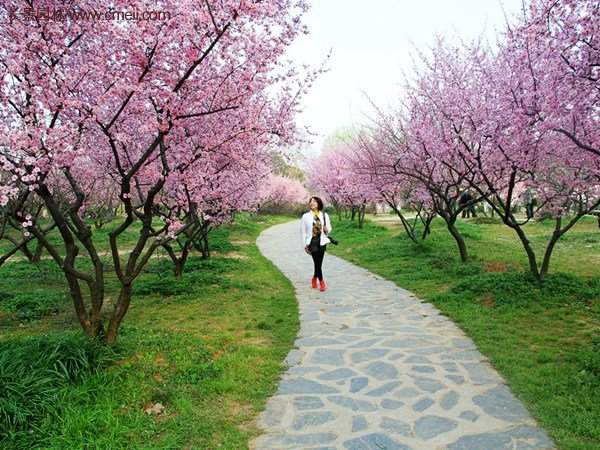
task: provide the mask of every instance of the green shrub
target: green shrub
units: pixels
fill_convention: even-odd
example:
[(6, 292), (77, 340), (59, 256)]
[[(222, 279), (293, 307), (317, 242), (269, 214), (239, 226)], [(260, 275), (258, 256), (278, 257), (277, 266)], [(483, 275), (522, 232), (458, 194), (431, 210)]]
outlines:
[(599, 389), (600, 385), (600, 335), (596, 335), (592, 340), (591, 346), (580, 351), (576, 355), (580, 362), (581, 369), (578, 374), (577, 379), (578, 383), (589, 385)]
[(452, 295), (461, 296), (467, 299), (476, 299), (485, 297), (494, 301), (497, 306), (503, 305), (508, 306), (523, 306), (535, 303), (554, 304), (569, 302), (586, 302), (600, 295), (600, 284), (596, 283), (585, 282), (575, 276), (563, 273), (549, 274), (542, 284), (534, 279), (530, 273), (514, 272), (499, 273), (491, 272), (468, 277), (460, 281), (447, 292)]
[(181, 278), (175, 278), (173, 274), (173, 263), (169, 260), (162, 260), (153, 264), (148, 267), (148, 273), (135, 282), (133, 290), (134, 295), (158, 295), (166, 297), (194, 292), (210, 286), (218, 285), (222, 287), (231, 285), (229, 281), (224, 275), (235, 270), (242, 264), (239, 260), (223, 258), (212, 258), (204, 259), (194, 256), (187, 261)]

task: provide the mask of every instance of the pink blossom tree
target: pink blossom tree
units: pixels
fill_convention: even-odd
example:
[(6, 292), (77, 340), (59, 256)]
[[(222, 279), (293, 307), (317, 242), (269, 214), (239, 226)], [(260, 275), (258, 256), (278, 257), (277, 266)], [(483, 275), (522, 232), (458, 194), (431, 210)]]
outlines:
[[(172, 17), (161, 21), (44, 21), (15, 16), (10, 12), (22, 6), (15, 0), (6, 0), (0, 8), (0, 135), (0, 207), (13, 201), (16, 221), (24, 214), (33, 197), (42, 202), (62, 240), (64, 252), (46, 238), (42, 223), (32, 219), (22, 221), (24, 231), (34, 236), (63, 270), (80, 324), (88, 336), (104, 336), (109, 344), (115, 344), (119, 328), (130, 304), (133, 284), (156, 249), (185, 230), (186, 225), (172, 219), (155, 228), (156, 204), (171, 177), (181, 177), (178, 167), (200, 158), (237, 127), (242, 135), (252, 123), (239, 124), (233, 112), (256, 108), (258, 95), (269, 102), (274, 127), (270, 134), (286, 138), (293, 134), (293, 115), (299, 98), (281, 65), (283, 51), (303, 29), (300, 19), (307, 6), (303, 0), (221, 1), (164, 0), (159, 3)], [(109, 235), (109, 245), (120, 290), (105, 328), (102, 315), (105, 293), (105, 270), (91, 230), (82, 213), (91, 184), (87, 178), (90, 172), (103, 175), (117, 187), (119, 202), (125, 216)], [(190, 132), (203, 129), (202, 122), (214, 118), (215, 140), (197, 149), (184, 143)], [(120, 238), (134, 223), (140, 226), (140, 234), (133, 248), (120, 255)], [(67, 208), (63, 208), (49, 181), (55, 175), (70, 192)], [(144, 9), (144, 0), (112, 1), (114, 8)], [(241, 144), (229, 149), (241, 160), (252, 147)], [(97, 8), (96, 1), (80, 0), (76, 6), (89, 9)], [(93, 268), (87, 272), (77, 261), (85, 257)], [(39, 1), (37, 7), (52, 6), (53, 1)]]
[(339, 142), (333, 144), (328, 148), (324, 149), (320, 156), (311, 162), (308, 173), (309, 182), (316, 191), (323, 192), (328, 199), (340, 214), (342, 209), (347, 208), (351, 213), (351, 219), (358, 218), (358, 226), (362, 229), (367, 204), (379, 198), (378, 194), (368, 181), (367, 177), (356, 170), (352, 156), (351, 142)]
[[(599, 162), (593, 152), (576, 152), (575, 144), (562, 134), (550, 129), (539, 107), (543, 93), (538, 90), (536, 78), (532, 74), (533, 66), (541, 71), (545, 61), (524, 50), (528, 45), (528, 21), (509, 29), (509, 36), (496, 54), (477, 45), (460, 49), (439, 44), (417, 83), (419, 98), (427, 108), (431, 126), (423, 128), (423, 135), (435, 142), (441, 142), (440, 138), (432, 135), (438, 130), (447, 135), (452, 145), (437, 153), (436, 158), (458, 177), (466, 170), (471, 174), (465, 178), (471, 188), (487, 201), (507, 225), (515, 231), (526, 252), (531, 273), (540, 281), (548, 273), (551, 256), (556, 243), (583, 216), (600, 204), (597, 192)], [(550, 211), (556, 227), (539, 261), (523, 226), (528, 221), (517, 218), (513, 211), (523, 186), (533, 187), (541, 200), (538, 208)]]
[(260, 204), (259, 211), (267, 210), (272, 211), (281, 211), (306, 207), (310, 194), (302, 183), (298, 180), (283, 176), (272, 174), (260, 185)]
[[(391, 134), (389, 119), (381, 115), (377, 130), (365, 130), (354, 137), (353, 154), (352, 156), (354, 171), (360, 175), (359, 179), (366, 185), (366, 189), (374, 191), (389, 205), (399, 218), (409, 238), (414, 242), (418, 242), (417, 226), (420, 222), (424, 226), (420, 239), (425, 239), (430, 232), (430, 226), (435, 214), (432, 208), (430, 198), (424, 190), (424, 185), (414, 177), (406, 175), (407, 170), (401, 170), (398, 165), (402, 159), (403, 138), (395, 133)], [(411, 219), (407, 217), (403, 211), (404, 207), (415, 212), (415, 217)]]

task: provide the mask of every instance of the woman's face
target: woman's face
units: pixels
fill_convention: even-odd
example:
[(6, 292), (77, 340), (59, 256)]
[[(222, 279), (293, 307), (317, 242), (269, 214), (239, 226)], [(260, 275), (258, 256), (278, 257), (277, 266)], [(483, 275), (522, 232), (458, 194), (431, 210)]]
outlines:
[(318, 209), (318, 204), (317, 202), (314, 198), (310, 200), (309, 205), (309, 206), (311, 210), (315, 210)]

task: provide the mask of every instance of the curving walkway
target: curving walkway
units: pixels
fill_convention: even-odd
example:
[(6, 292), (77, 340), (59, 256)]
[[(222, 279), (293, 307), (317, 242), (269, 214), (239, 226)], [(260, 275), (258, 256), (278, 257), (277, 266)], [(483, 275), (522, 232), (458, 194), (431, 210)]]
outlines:
[(260, 251), (276, 265), (294, 284), (301, 311), (301, 329), (295, 347), (286, 358), (288, 368), (277, 390), (258, 420), (265, 433), (250, 445), (257, 450), (269, 449), (430, 450), (525, 450), (554, 449), (553, 443), (534, 421), (473, 343), (461, 330), (429, 304), (423, 302), (395, 284), (330, 254), (325, 256), (324, 273), (329, 289), (323, 293), (310, 288), (313, 260), (302, 252), (299, 221), (295, 221), (266, 229), (257, 240)]

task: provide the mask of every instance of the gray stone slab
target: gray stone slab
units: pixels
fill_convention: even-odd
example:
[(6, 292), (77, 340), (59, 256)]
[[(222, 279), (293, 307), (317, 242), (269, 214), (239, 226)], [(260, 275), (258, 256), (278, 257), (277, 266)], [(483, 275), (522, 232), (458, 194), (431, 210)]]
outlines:
[(464, 351), (452, 351), (441, 356), (441, 359), (445, 360), (462, 361), (470, 361), (475, 360), (479, 361), (483, 359), (483, 355), (479, 352), (474, 350), (466, 350)]
[(451, 350), (451, 348), (443, 346), (428, 346), (430, 347), (416, 348), (412, 349), (411, 351), (416, 354), (421, 355), (433, 355), (447, 352)]
[(452, 381), (456, 384), (459, 385), (464, 384), (465, 380), (466, 379), (462, 376), (458, 375), (446, 375), (446, 377), (447, 379)]
[(379, 344), (384, 347), (401, 348), (413, 348), (422, 347), (429, 342), (421, 338), (403, 338), (399, 339), (388, 339)]
[(389, 363), (381, 361), (377, 361), (369, 364), (365, 369), (365, 373), (374, 377), (379, 380), (384, 380), (395, 379), (398, 375), (398, 371), (395, 366)]
[(426, 398), (421, 399), (415, 403), (413, 404), (412, 409), (417, 412), (423, 412), (434, 404), (434, 401), (431, 399), (426, 397)]
[(411, 426), (407, 423), (400, 420), (394, 419), (387, 417), (383, 417), (380, 425), (383, 430), (394, 433), (399, 434), (406, 437), (411, 437), (412, 433)]
[(529, 426), (517, 427), (506, 432), (506, 434), (512, 437), (516, 440), (516, 450), (544, 450), (553, 448), (554, 444), (548, 436), (543, 430)]
[(496, 418), (507, 421), (514, 422), (520, 421), (528, 417), (528, 414), (524, 407), (512, 394), (505, 385), (501, 385), (487, 391), (482, 394), (473, 397), (473, 402), (481, 408), (488, 414)]
[(293, 434), (287, 434), (273, 437), (266, 442), (267, 445), (313, 445), (328, 444), (334, 442), (337, 438), (337, 434), (330, 432), (326, 432), (324, 433), (315, 433)]
[(474, 412), (469, 410), (465, 411), (464, 411), (458, 416), (462, 419), (474, 422), (477, 420), (479, 416)]
[(477, 384), (497, 384), (502, 383), (502, 379), (494, 372), (491, 369), (480, 363), (462, 363), (463, 367), (467, 370), (469, 377), (472, 383)]
[(300, 350), (291, 350), (288, 354), (284, 362), (288, 366), (294, 366), (300, 363), (302, 360), (305, 354), (305, 352)]
[(351, 397), (345, 396), (328, 396), (326, 399), (335, 404), (343, 407), (348, 408), (354, 411), (367, 412), (371, 412), (376, 410), (378, 408), (373, 404), (363, 400), (355, 399)]
[(293, 422), (293, 429), (301, 431), (313, 427), (317, 426), (322, 425), (334, 419), (335, 417), (333, 413), (329, 411), (314, 411), (296, 415)]
[(485, 449), (502, 450), (514, 450), (513, 443), (511, 437), (502, 433), (482, 433), (474, 435), (464, 436), (448, 446), (448, 450), (481, 450)]
[(431, 360), (428, 358), (423, 356), (417, 355), (412, 355), (405, 360), (405, 363), (412, 364), (431, 364)]
[(286, 403), (283, 399), (279, 398), (270, 398), (267, 403), (266, 408), (261, 417), (262, 425), (271, 426), (278, 426), (281, 422), (286, 410)]
[(389, 382), (377, 388), (367, 392), (366, 393), (365, 395), (370, 396), (381, 396), (385, 394), (388, 394), (401, 385), (401, 383), (397, 381), (392, 381), (394, 382)]
[(348, 378), (353, 376), (357, 373), (348, 368), (340, 368), (329, 372), (323, 373), (316, 377), (320, 380), (336, 380)]
[(394, 395), (395, 397), (403, 399), (408, 398), (413, 398), (419, 395), (420, 393), (421, 392), (416, 389), (411, 387), (405, 387), (395, 392)]
[(303, 410), (318, 409), (323, 407), (324, 405), (323, 401), (319, 397), (311, 396), (299, 396), (294, 399), (294, 407), (298, 410)]
[(441, 408), (445, 410), (449, 410), (453, 408), (458, 402), (459, 398), (459, 394), (455, 391), (451, 391), (447, 393), (446, 393), (440, 402), (440, 404)]
[(352, 420), (352, 427), (351, 431), (354, 432), (359, 432), (367, 429), (368, 428), (368, 424), (366, 418), (363, 416), (354, 416)]
[(445, 385), (435, 380), (431, 379), (425, 379), (421, 378), (415, 380), (415, 384), (418, 388), (422, 390), (430, 393), (434, 393), (445, 388)]
[(368, 385), (368, 378), (366, 377), (358, 377), (352, 379), (351, 382), (350, 388), (350, 392), (354, 393), (359, 391)]
[(333, 345), (343, 343), (340, 341), (335, 339), (329, 338), (309, 338), (305, 338), (297, 339), (295, 343), (296, 346), (301, 347), (301, 346), (308, 347), (316, 346), (317, 347), (329, 345)]
[(413, 371), (419, 373), (435, 373), (435, 368), (431, 366), (414, 366), (410, 369)]
[(368, 348), (374, 345), (379, 342), (382, 338), (374, 338), (372, 339), (362, 340), (362, 341), (354, 343), (354, 344), (346, 346), (346, 348)]
[(352, 362), (356, 364), (375, 359), (381, 359), (391, 351), (388, 349), (384, 349), (372, 348), (365, 350), (357, 351), (353, 352), (350, 356)]
[(361, 437), (345, 441), (343, 444), (346, 449), (351, 450), (412, 450), (409, 446), (403, 444), (392, 439), (388, 436), (382, 433), (373, 433)]
[(426, 416), (418, 419), (415, 423), (415, 434), (420, 438), (426, 440), (430, 439), (444, 433), (454, 430), (458, 425), (457, 421), (438, 416)]
[(278, 392), (281, 394), (330, 394), (339, 392), (338, 390), (329, 386), (304, 378), (297, 378), (293, 379), (285, 379), (281, 381)]
[(380, 404), (383, 409), (391, 409), (389, 410), (397, 409), (401, 408), (404, 404), (405, 403), (400, 401), (389, 399), (383, 399)]
[(319, 348), (314, 351), (310, 361), (313, 364), (340, 366), (344, 364), (344, 351), (342, 350), (322, 348)]

